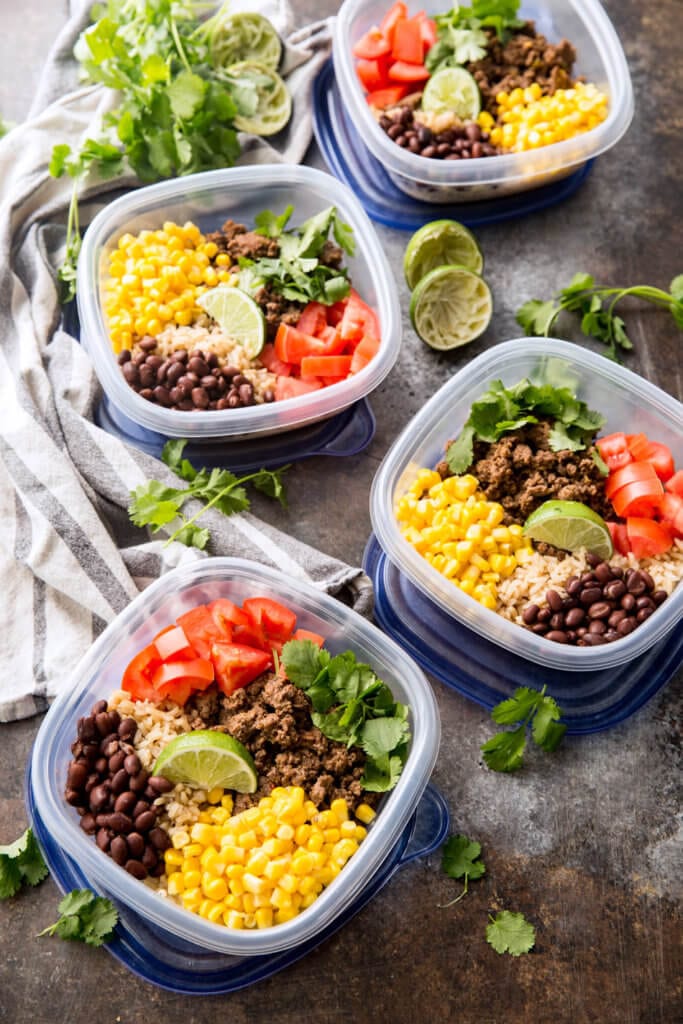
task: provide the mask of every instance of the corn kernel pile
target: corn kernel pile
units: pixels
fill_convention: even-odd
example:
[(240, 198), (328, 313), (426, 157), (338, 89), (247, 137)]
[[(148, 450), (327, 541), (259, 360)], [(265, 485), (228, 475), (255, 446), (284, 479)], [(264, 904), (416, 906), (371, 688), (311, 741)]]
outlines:
[(206, 240), (196, 225), (188, 221), (182, 226), (166, 221), (160, 231), (143, 230), (136, 236), (129, 233), (122, 235), (115, 250), (111, 253), (104, 305), (113, 349), (117, 354), (124, 348), (130, 348), (145, 335), (156, 336), (168, 325), (189, 326), (202, 311), (196, 304), (197, 297), (209, 288), (231, 280), (229, 255), (219, 252), (215, 243)]
[(482, 112), (478, 119), (479, 126), (489, 133), (491, 143), (508, 151), (519, 152), (537, 148), (568, 139), (594, 128), (607, 118), (608, 97), (592, 84), (577, 83), (571, 88), (558, 90), (552, 95), (543, 95), (537, 82), (524, 89), (516, 88), (509, 93), (499, 92), (496, 97), (498, 107), (496, 120), (487, 112)]
[(208, 793), (208, 803), (214, 805), (200, 812), (198, 821), (187, 830), (175, 828), (171, 832), (172, 847), (165, 852), (166, 890), (187, 909), (211, 921), (234, 929), (265, 928), (291, 920), (311, 904), (357, 850), (366, 833), (365, 827), (376, 814), (366, 803), (356, 809), (357, 822), (351, 819), (344, 799), (333, 800), (328, 810), (319, 811), (300, 786), (276, 787), (256, 805), (232, 816), (232, 797), (219, 789)]
[(409, 490), (396, 504), (396, 515), (403, 536), (431, 565), (463, 591), (492, 611), (497, 607), (497, 583), (510, 576), (532, 551), (531, 543), (523, 535), (521, 525), (502, 526), (504, 511), (499, 503), (488, 501), (473, 475), (453, 476), (442, 479), (435, 470), (421, 469)]

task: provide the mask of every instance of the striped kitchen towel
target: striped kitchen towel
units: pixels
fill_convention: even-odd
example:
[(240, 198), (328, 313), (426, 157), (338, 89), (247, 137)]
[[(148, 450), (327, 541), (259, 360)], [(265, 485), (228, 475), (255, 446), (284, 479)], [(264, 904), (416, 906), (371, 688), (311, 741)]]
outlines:
[[(0, 629), (4, 650), (0, 683), (0, 721), (9, 721), (41, 712), (68, 681), (71, 670), (95, 638), (147, 583), (183, 561), (207, 556), (175, 542), (166, 547), (129, 523), (127, 512), (130, 490), (151, 477), (177, 485), (177, 479), (162, 463), (117, 440), (94, 424), (94, 411), (102, 394), (83, 348), (63, 328), (54, 271), (63, 257), (64, 231), (71, 181), (50, 178), (47, 167), (54, 143), (70, 143), (75, 149), (112, 102), (110, 93), (99, 86), (78, 87), (73, 45), (87, 20), (90, 3), (79, 3), (54, 46), (29, 118), (0, 141), (0, 471), (0, 577), (3, 589)], [(227, 518), (211, 510), (206, 515), (214, 555), (237, 555), (275, 566), (339, 596), (365, 616), (372, 613), (372, 585), (361, 569), (330, 558), (245, 513)], [(291, 129), (282, 134), (275, 149), (263, 139), (244, 139), (241, 162), (302, 162), (312, 134), (311, 93), (313, 78), (330, 52), (330, 20), (291, 34), (288, 4), (271, 0), (266, 10), (287, 41), (284, 69), (295, 102)], [(81, 203), (82, 222), (87, 224), (99, 207), (135, 181), (127, 178), (91, 185)]]

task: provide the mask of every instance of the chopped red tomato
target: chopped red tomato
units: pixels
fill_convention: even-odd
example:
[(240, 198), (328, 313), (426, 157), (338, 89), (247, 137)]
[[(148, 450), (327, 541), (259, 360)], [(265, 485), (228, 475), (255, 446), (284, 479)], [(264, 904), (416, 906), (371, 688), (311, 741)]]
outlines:
[(183, 629), (192, 647), (201, 658), (209, 658), (211, 644), (217, 639), (229, 639), (214, 619), (209, 608), (205, 605), (199, 605), (178, 617), (176, 621), (179, 627)]
[(614, 508), (618, 516), (625, 518), (632, 516), (641, 517), (652, 517), (659, 506), (663, 490), (661, 482), (654, 474), (654, 480), (638, 480), (622, 487), (615, 493), (611, 499)]
[(683, 498), (683, 470), (677, 470), (665, 483), (665, 490), (678, 496)]
[(674, 460), (670, 449), (663, 443), (654, 441), (650, 441), (646, 449), (643, 457), (647, 462), (653, 466), (656, 473), (660, 480), (665, 481), (669, 479), (674, 473)]
[(368, 60), (372, 60), (390, 52), (392, 48), (390, 43), (378, 27), (374, 26), (363, 35), (353, 47), (352, 51), (355, 57)]
[(222, 636), (219, 635), (218, 640), (230, 639), (235, 626), (248, 625), (250, 620), (248, 614), (227, 598), (219, 598), (209, 604), (208, 608), (217, 627)]
[[(204, 690), (210, 685), (214, 678), (214, 667), (209, 660), (202, 658), (188, 659), (174, 659), (163, 662), (154, 672), (152, 678), (152, 683), (157, 692), (173, 697), (173, 687), (188, 685), (191, 690)], [(185, 703), (179, 699), (178, 703)]]
[(623, 433), (617, 432), (599, 439), (596, 444), (601, 457), (610, 471), (618, 469), (631, 462), (633, 458), (629, 450), (626, 435)]
[(178, 626), (174, 626), (167, 629), (158, 634), (153, 641), (161, 658), (165, 660), (174, 656), (185, 657), (193, 657), (195, 653), (182, 627)]
[(369, 334), (376, 338), (380, 337), (379, 325), (377, 316), (372, 308), (363, 301), (355, 290), (351, 289), (339, 328), (342, 338), (348, 341), (360, 341), (364, 335)]
[(383, 35), (393, 44), (393, 37), (397, 23), (401, 20), (408, 18), (408, 9), (406, 4), (401, 0), (397, 0), (389, 9), (381, 20), (379, 28)]
[(436, 23), (433, 19), (428, 17), (425, 12), (420, 12), (415, 16), (420, 22), (421, 33), (425, 49), (425, 55), (430, 48), (436, 43), (438, 36)]
[(430, 77), (430, 73), (423, 64), (415, 64), (402, 60), (396, 60), (389, 68), (388, 73), (388, 77), (391, 82), (420, 83), (426, 82)]
[(276, 382), (275, 395), (277, 401), (298, 397), (316, 390), (320, 390), (324, 386), (321, 381), (312, 378), (305, 380), (293, 377), (278, 377)]
[(626, 435), (628, 448), (634, 460), (638, 461), (642, 459), (649, 443), (649, 439), (643, 432)]
[(660, 501), (658, 512), (660, 519), (666, 523), (671, 529), (676, 537), (683, 538), (683, 497), (669, 492), (665, 492)]
[(391, 61), (390, 55), (388, 54), (374, 60), (358, 60), (356, 67), (356, 71), (363, 87), (368, 92), (384, 88), (390, 85), (388, 74), (388, 68)]
[(159, 700), (152, 683), (152, 676), (154, 672), (161, 664), (161, 659), (154, 643), (148, 645), (136, 654), (129, 663), (124, 672), (121, 687), (136, 700)]
[(272, 343), (268, 343), (263, 346), (258, 358), (265, 368), (276, 375), (287, 376), (291, 375), (294, 369), (293, 364), (284, 361), (278, 358), (275, 352), (275, 348)]
[(364, 338), (359, 342), (354, 350), (350, 367), (350, 373), (357, 373), (367, 365), (379, 350), (379, 341), (367, 333)]
[(672, 544), (671, 533), (665, 525), (649, 518), (629, 517), (626, 522), (626, 529), (631, 550), (637, 559), (653, 557), (669, 550)]
[(630, 546), (625, 523), (620, 523), (608, 521), (606, 523), (609, 530), (614, 548), (620, 555), (627, 555), (630, 550)]
[(345, 379), (351, 369), (352, 357), (343, 355), (325, 355), (321, 356), (305, 356), (301, 362), (301, 374), (303, 378), (312, 377), (336, 377), (340, 379)]
[(381, 89), (374, 90), (366, 94), (366, 102), (372, 107), (379, 109), (384, 109), (396, 105), (408, 94), (410, 87), (407, 83), (400, 85), (396, 85)]
[(423, 63), (425, 49), (420, 21), (417, 17), (399, 19), (395, 26), (391, 51), (394, 60), (406, 62), (419, 65)]
[(306, 333), (296, 327), (281, 322), (278, 328), (275, 341), (275, 353), (278, 358), (286, 362), (299, 364), (305, 355), (325, 355), (325, 343), (311, 334)]
[(637, 482), (651, 481), (656, 491), (657, 476), (653, 466), (647, 462), (630, 462), (629, 464), (616, 470), (609, 476), (605, 485), (605, 493), (607, 498), (612, 500), (619, 490), (625, 486)]
[(301, 628), (297, 628), (292, 637), (293, 640), (309, 640), (319, 647), (324, 646), (324, 637), (314, 632)]
[(320, 331), (327, 327), (327, 309), (324, 304), (316, 301), (310, 301), (303, 310), (296, 324), (297, 329), (309, 335), (320, 336)]
[(271, 653), (255, 649), (247, 645), (227, 643), (215, 643), (212, 649), (212, 659), (215, 669), (217, 685), (224, 694), (228, 695), (238, 688), (244, 687), (264, 673), (273, 664)]
[(257, 626), (264, 630), (267, 636), (283, 641), (290, 639), (296, 625), (296, 614), (280, 603), (272, 599), (264, 597), (246, 599), (243, 603), (243, 608)]

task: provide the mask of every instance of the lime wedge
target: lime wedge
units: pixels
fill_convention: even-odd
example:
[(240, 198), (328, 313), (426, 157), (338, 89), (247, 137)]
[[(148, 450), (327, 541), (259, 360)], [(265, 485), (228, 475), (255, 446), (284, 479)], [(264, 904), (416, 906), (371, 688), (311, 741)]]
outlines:
[(238, 86), (248, 91), (244, 93), (244, 101), (255, 106), (249, 114), (239, 113), (235, 115), (234, 124), (239, 130), (261, 136), (273, 135), (285, 127), (291, 115), (292, 105), (291, 96), (285, 82), (275, 70), (257, 61), (247, 60), (230, 65), (226, 70), (229, 76), (237, 80)]
[(404, 254), (404, 275), (409, 288), (413, 289), (422, 277), (437, 267), (447, 265), (458, 265), (479, 274), (483, 268), (483, 257), (477, 241), (467, 227), (454, 220), (440, 219), (425, 224), (415, 232), (409, 241)]
[(421, 105), (423, 110), (438, 113), (451, 112), (464, 121), (476, 120), (481, 108), (481, 99), (478, 86), (473, 76), (462, 67), (446, 67), (439, 70), (429, 78), (423, 91)]
[(237, 12), (229, 15), (223, 6), (215, 16), (205, 23), (202, 33), (207, 40), (213, 64), (218, 68), (225, 68), (240, 61), (253, 60), (274, 70), (279, 66), (282, 52), (282, 45), (277, 32), (269, 20), (258, 12)]
[(264, 345), (266, 333), (265, 321), (262, 311), (256, 302), (243, 291), (236, 287), (228, 285), (220, 285), (201, 294), (197, 299), (197, 304), (207, 312), (219, 325), (226, 335), (243, 346), (250, 358), (258, 356)]
[(459, 266), (441, 266), (430, 271), (419, 281), (412, 294), (409, 311), (412, 325), (421, 340), (434, 349), (449, 350), (470, 342), (483, 333), (491, 319), (493, 307), (491, 292), (483, 278), (465, 267)]
[(248, 750), (230, 735), (212, 730), (196, 730), (184, 734), (172, 740), (164, 747), (153, 768), (153, 774), (163, 776), (175, 784), (181, 783), (196, 788), (209, 789), (220, 787), (243, 793), (255, 792), (258, 780), (254, 762)]
[(524, 534), (536, 541), (543, 541), (559, 549), (572, 552), (583, 548), (606, 561), (613, 555), (613, 546), (609, 530), (603, 518), (584, 503), (574, 501), (550, 500), (545, 502), (528, 517), (523, 528)]

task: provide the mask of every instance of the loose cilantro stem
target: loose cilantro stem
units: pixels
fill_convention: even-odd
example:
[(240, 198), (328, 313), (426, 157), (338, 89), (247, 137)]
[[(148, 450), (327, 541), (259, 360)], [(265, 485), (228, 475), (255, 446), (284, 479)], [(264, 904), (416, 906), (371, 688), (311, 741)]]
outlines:
[(176, 22), (173, 16), (171, 14), (169, 21), (170, 30), (180, 59), (187, 71), (190, 72), (191, 68), (181, 41)]
[(164, 546), (168, 546), (178, 535), (190, 526), (202, 515), (238, 486), (239, 486), (259, 476), (262, 471), (257, 471), (232, 482), (220, 491), (188, 520), (184, 520), (181, 526), (170, 535)]

